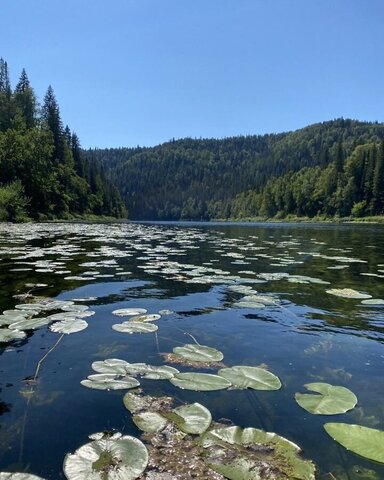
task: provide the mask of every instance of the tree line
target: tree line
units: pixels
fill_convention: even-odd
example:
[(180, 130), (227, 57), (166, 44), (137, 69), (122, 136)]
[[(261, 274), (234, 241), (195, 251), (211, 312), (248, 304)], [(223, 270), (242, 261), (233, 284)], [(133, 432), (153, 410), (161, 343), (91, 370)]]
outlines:
[(96, 215), (119, 217), (126, 217), (126, 209), (117, 188), (106, 178), (101, 166), (87, 159), (83, 154), (78, 136), (63, 124), (58, 103), (52, 87), (48, 87), (43, 103), (39, 105), (33, 89), (30, 84), (26, 71), (23, 69), (16, 86), (12, 90), (7, 62), (0, 58), (0, 221), (22, 221), (29, 218), (41, 220)]
[(164, 220), (195, 219), (200, 220), (257, 217), (284, 217), (291, 215), (314, 217), (319, 215), (327, 217), (376, 215), (384, 213), (384, 165), (383, 152), (384, 124), (373, 122), (362, 122), (342, 118), (326, 122), (315, 124), (293, 132), (254, 136), (243, 136), (221, 139), (187, 139), (175, 140), (150, 148), (91, 149), (85, 152), (88, 161), (101, 165), (108, 177), (119, 189), (133, 219)]

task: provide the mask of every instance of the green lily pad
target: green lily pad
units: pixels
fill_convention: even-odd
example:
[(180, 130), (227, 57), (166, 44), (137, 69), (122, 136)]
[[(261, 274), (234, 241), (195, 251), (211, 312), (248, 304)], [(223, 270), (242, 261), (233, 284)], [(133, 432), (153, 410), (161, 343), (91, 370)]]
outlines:
[(5, 328), (0, 328), (0, 343), (5, 342), (10, 342), (14, 340), (17, 340), (22, 339), (26, 337), (26, 333), (23, 331), (16, 330), (12, 330)]
[(26, 473), (0, 472), (0, 480), (44, 480), (43, 478), (38, 476)]
[(103, 361), (97, 361), (93, 362), (91, 366), (93, 370), (99, 373), (109, 373), (117, 375), (126, 375), (127, 371), (128, 362), (120, 359), (107, 359)]
[(168, 422), (167, 418), (157, 412), (143, 412), (132, 416), (132, 419), (138, 428), (143, 431), (149, 433), (154, 433), (159, 432), (164, 429)]
[(182, 347), (176, 347), (173, 349), (173, 353), (182, 357), (190, 361), (199, 362), (205, 362), (203, 363), (221, 361), (224, 357), (220, 351), (208, 346), (193, 344), (187, 344)]
[(154, 332), (158, 330), (158, 326), (150, 323), (128, 321), (120, 324), (116, 324), (112, 325), (112, 329), (119, 332), (131, 334), (136, 333), (150, 333)]
[(116, 479), (133, 480), (138, 478), (142, 474), (146, 467), (148, 462), (148, 453), (146, 448), (142, 442), (136, 438), (129, 436), (109, 437), (105, 435), (101, 439), (93, 441), (82, 446), (76, 450), (74, 454), (67, 454), (65, 458), (63, 467), (65, 476), (69, 480), (82, 480), (86, 479), (103, 480)]
[(368, 305), (384, 305), (384, 299), (376, 299), (372, 298), (370, 299), (366, 299), (361, 301), (361, 304)]
[(130, 321), (135, 322), (150, 322), (155, 321), (161, 318), (161, 315), (159, 314), (145, 314), (141, 315), (133, 316)]
[(224, 368), (218, 371), (218, 375), (222, 376), (232, 383), (233, 387), (241, 389), (251, 388), (257, 390), (279, 390), (281, 387), (281, 383), (278, 377), (272, 373), (264, 369), (258, 367), (244, 366), (236, 366), (229, 368)]
[(140, 385), (139, 381), (132, 377), (124, 377), (116, 378), (116, 374), (94, 374), (96, 375), (91, 375), (86, 379), (79, 382), (84, 386), (88, 388), (103, 390), (112, 390), (129, 389), (134, 388)]
[(319, 394), (308, 394), (296, 393), (295, 398), (298, 404), (307, 411), (313, 414), (331, 415), (344, 413), (354, 408), (357, 403), (357, 399), (354, 393), (345, 387), (339, 386), (335, 386), (325, 383), (311, 383), (304, 386), (310, 391), (316, 392)]
[(325, 291), (329, 294), (331, 294), (340, 297), (346, 298), (357, 299), (368, 299), (372, 297), (371, 295), (362, 293), (352, 289), (346, 288), (344, 289), (329, 289)]
[(33, 318), (26, 318), (15, 322), (10, 324), (8, 328), (16, 330), (33, 330), (41, 327), (50, 323), (50, 319), (46, 317), (35, 317)]
[(53, 332), (65, 334), (70, 334), (79, 332), (87, 328), (89, 324), (85, 320), (75, 319), (68, 319), (61, 321), (57, 322), (50, 326), (50, 330)]
[(123, 402), (126, 409), (132, 413), (137, 413), (147, 411), (153, 411), (157, 412), (166, 411), (170, 410), (172, 406), (174, 401), (173, 397), (165, 396), (156, 397), (152, 397), (148, 395), (140, 395), (136, 393), (131, 392), (127, 392), (123, 398)]
[(225, 389), (231, 386), (231, 382), (221, 376), (209, 374), (201, 373), (194, 373), (189, 372), (185, 373), (179, 373), (169, 380), (172, 384), (180, 388), (188, 390), (201, 391), (209, 391), (220, 390)]
[(348, 450), (363, 457), (377, 462), (384, 463), (384, 431), (370, 428), (358, 425), (341, 423), (326, 423), (324, 427), (327, 433), (336, 441)]
[(139, 315), (147, 313), (147, 310), (142, 308), (128, 308), (124, 309), (118, 309), (113, 311), (112, 314), (119, 316), (128, 316)]
[(212, 417), (210, 411), (202, 405), (197, 403), (181, 406), (172, 410), (169, 414), (165, 414), (166, 417), (173, 421), (180, 430), (185, 433), (199, 435), (206, 431), (209, 427), (212, 421)]
[(260, 480), (264, 479), (299, 480), (315, 480), (315, 469), (312, 462), (301, 459), (298, 455), (300, 448), (292, 442), (272, 432), (267, 432), (253, 428), (242, 428), (234, 426), (215, 429), (207, 432), (202, 436), (201, 441), (202, 446), (207, 449), (206, 461), (211, 468), (231, 480)]
[(144, 378), (148, 379), (157, 380), (169, 379), (173, 377), (177, 374), (181, 372), (175, 368), (167, 365), (157, 366), (152, 366), (148, 365), (148, 367), (149, 367), (147, 372), (144, 376)]

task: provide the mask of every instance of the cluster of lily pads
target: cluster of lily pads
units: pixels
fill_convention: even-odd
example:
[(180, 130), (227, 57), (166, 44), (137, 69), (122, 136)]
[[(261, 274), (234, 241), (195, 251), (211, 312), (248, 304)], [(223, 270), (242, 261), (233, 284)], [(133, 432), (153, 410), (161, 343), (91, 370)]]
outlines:
[(0, 342), (7, 342), (22, 339), (26, 337), (26, 332), (53, 323), (50, 327), (51, 331), (55, 332), (68, 334), (80, 331), (86, 328), (89, 324), (82, 318), (92, 316), (95, 312), (89, 310), (89, 307), (85, 305), (76, 305), (74, 301), (65, 301), (43, 297), (37, 297), (30, 295), (28, 298), (28, 303), (19, 304), (12, 310), (5, 310), (0, 316)]

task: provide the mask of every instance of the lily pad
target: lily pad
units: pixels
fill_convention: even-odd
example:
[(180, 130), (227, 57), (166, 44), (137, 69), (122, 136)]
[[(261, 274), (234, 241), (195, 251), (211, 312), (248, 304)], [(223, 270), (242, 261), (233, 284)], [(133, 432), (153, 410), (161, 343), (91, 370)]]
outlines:
[(147, 395), (141, 395), (131, 392), (129, 392), (124, 395), (123, 400), (124, 405), (126, 409), (132, 413), (137, 413), (145, 411), (154, 411), (158, 412), (168, 410), (170, 410), (172, 406), (174, 401), (173, 397), (166, 396), (154, 397)]
[(168, 421), (164, 416), (157, 412), (143, 412), (133, 416), (132, 419), (138, 428), (143, 431), (149, 433), (153, 433), (160, 432), (167, 425)]
[(170, 415), (164, 414), (171, 420), (172, 420), (181, 431), (188, 434), (194, 434), (199, 435), (206, 431), (209, 427), (212, 421), (212, 417), (210, 411), (202, 405), (198, 403), (195, 403), (186, 405), (173, 409)]
[(182, 389), (198, 391), (210, 391), (226, 389), (232, 385), (230, 381), (220, 376), (216, 375), (201, 373), (194, 373), (189, 372), (185, 373), (179, 373), (169, 380), (172, 384)]
[(234, 426), (215, 429), (207, 432), (202, 436), (201, 443), (203, 447), (207, 449), (206, 461), (211, 468), (231, 480), (260, 480), (264, 479), (275, 480), (315, 480), (315, 469), (312, 462), (298, 458), (300, 448), (292, 442), (272, 432), (267, 432), (253, 428), (242, 428)]
[(79, 382), (85, 387), (94, 389), (103, 390), (112, 390), (129, 389), (134, 388), (140, 385), (139, 381), (132, 377), (124, 377), (116, 378), (116, 375), (112, 374), (94, 374), (96, 375), (91, 375), (86, 379)]
[(119, 480), (117, 479), (132, 480), (137, 479), (144, 471), (148, 462), (148, 453), (146, 448), (142, 442), (136, 438), (129, 436), (109, 437), (105, 435), (101, 439), (93, 441), (82, 446), (73, 454), (67, 454), (64, 460), (64, 474), (68, 480), (83, 480), (87, 478), (97, 480)]
[(26, 473), (0, 472), (0, 480), (44, 480), (43, 478), (35, 475)]
[(127, 371), (128, 362), (118, 359), (107, 359), (103, 361), (97, 361), (93, 362), (91, 366), (93, 370), (99, 373), (109, 373), (117, 375), (126, 375)]
[(257, 390), (279, 390), (281, 387), (281, 383), (278, 377), (269, 371), (259, 367), (243, 366), (236, 366), (229, 368), (223, 368), (217, 373), (232, 383), (233, 387), (241, 389), (251, 388)]
[(376, 299), (372, 298), (370, 299), (366, 299), (361, 301), (361, 304), (368, 305), (384, 305), (384, 299)]
[(23, 331), (6, 329), (4, 328), (0, 328), (0, 343), (5, 342), (10, 342), (14, 340), (17, 340), (22, 339), (26, 337), (26, 333)]
[(360, 292), (352, 289), (346, 288), (344, 289), (329, 289), (325, 291), (329, 294), (331, 294), (340, 297), (354, 299), (368, 299), (372, 297), (371, 295)]
[(135, 322), (150, 322), (155, 321), (161, 318), (161, 315), (159, 314), (145, 314), (141, 315), (133, 316), (130, 320), (130, 321)]
[(173, 350), (174, 354), (178, 355), (188, 360), (196, 362), (214, 362), (221, 361), (224, 357), (220, 351), (208, 346), (193, 344), (187, 344), (182, 347), (175, 347)]
[(328, 434), (345, 448), (363, 457), (377, 462), (384, 463), (384, 431), (370, 428), (358, 425), (341, 423), (326, 423), (324, 427)]
[(120, 324), (116, 324), (112, 325), (112, 329), (119, 332), (131, 334), (136, 333), (150, 333), (154, 332), (158, 330), (158, 326), (150, 323), (127, 321), (129, 322), (124, 322)]
[(68, 319), (61, 321), (57, 322), (50, 326), (50, 331), (65, 334), (70, 334), (79, 332), (87, 328), (89, 324), (85, 320), (75, 319)]
[(299, 405), (310, 413), (315, 414), (332, 415), (344, 413), (354, 408), (357, 403), (357, 399), (354, 393), (345, 387), (339, 386), (335, 386), (325, 383), (311, 383), (305, 385), (305, 388), (319, 394), (309, 394), (295, 393), (295, 399)]
[(16, 330), (33, 330), (41, 327), (42, 326), (49, 324), (51, 320), (48, 318), (39, 317), (35, 317), (33, 318), (26, 318), (15, 322), (10, 324), (8, 328)]
[(147, 313), (147, 310), (142, 308), (128, 308), (124, 309), (118, 309), (113, 311), (112, 314), (119, 316), (130, 316), (139, 315)]

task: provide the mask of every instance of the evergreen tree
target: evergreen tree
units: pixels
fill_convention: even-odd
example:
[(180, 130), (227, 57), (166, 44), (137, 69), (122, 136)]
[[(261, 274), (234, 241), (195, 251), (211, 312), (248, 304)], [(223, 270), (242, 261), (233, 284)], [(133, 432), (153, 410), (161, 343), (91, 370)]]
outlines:
[(63, 126), (58, 105), (52, 86), (49, 86), (45, 95), (42, 110), (42, 118), (47, 128), (52, 132), (54, 145), (53, 158), (55, 160), (63, 163), (65, 160), (65, 140)]
[(26, 128), (29, 129), (35, 127), (36, 123), (36, 107), (37, 103), (35, 95), (31, 86), (25, 69), (23, 69), (18, 83), (17, 83), (14, 94), (15, 105), (18, 110), (18, 112), (21, 116)]

